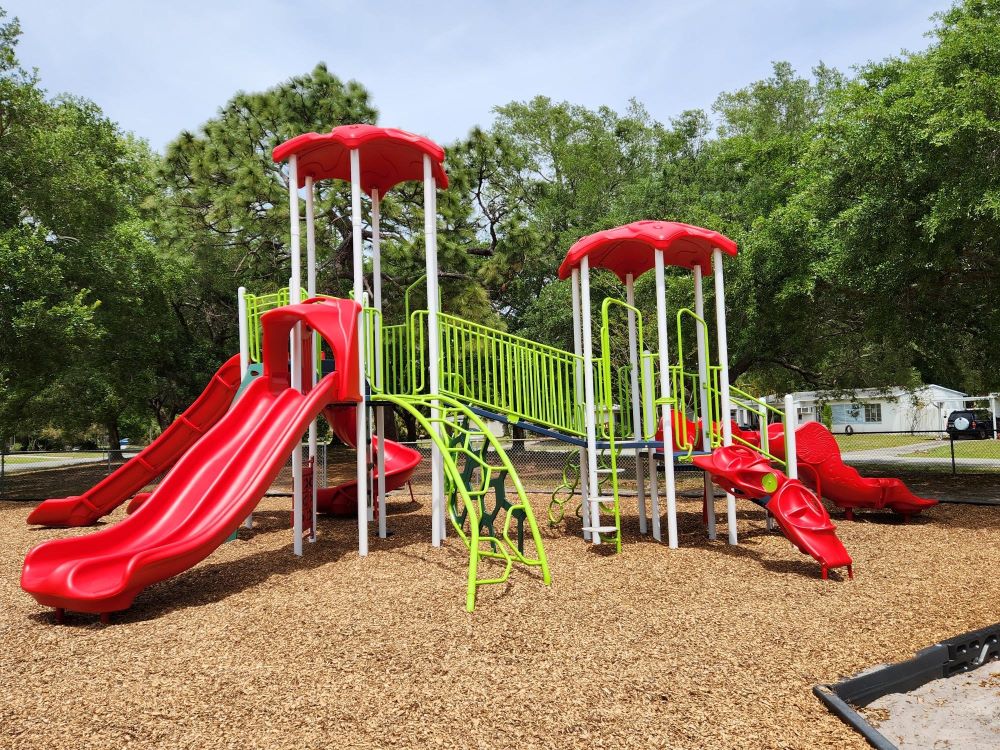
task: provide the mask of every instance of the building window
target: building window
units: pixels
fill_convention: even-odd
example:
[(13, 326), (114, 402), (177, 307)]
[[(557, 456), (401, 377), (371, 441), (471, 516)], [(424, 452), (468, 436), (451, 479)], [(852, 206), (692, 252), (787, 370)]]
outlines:
[(866, 403), (864, 406), (864, 419), (865, 423), (881, 423), (882, 421), (881, 403)]
[(832, 404), (831, 407), (833, 424), (840, 425), (847, 425), (860, 424), (865, 423), (862, 414), (862, 408), (860, 404)]

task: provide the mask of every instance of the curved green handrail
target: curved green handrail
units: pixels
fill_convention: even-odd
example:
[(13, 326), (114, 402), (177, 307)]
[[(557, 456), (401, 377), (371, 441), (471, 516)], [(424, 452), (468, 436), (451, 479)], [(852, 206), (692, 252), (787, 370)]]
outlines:
[[(683, 327), (684, 317), (689, 317), (695, 321), (695, 336), (701, 335), (703, 348), (708, 369), (711, 370), (710, 353), (709, 327), (704, 318), (689, 308), (680, 308), (676, 314), (676, 321), (678, 356), (680, 372), (676, 382), (679, 393), (677, 393), (677, 404), (683, 406), (686, 402), (686, 380), (689, 376), (696, 385), (701, 374), (688, 374), (684, 372)], [(709, 397), (707, 401), (707, 414), (702, 415), (703, 429), (711, 430), (717, 419), (713, 406), (714, 402), (709, 391)], [(687, 435), (687, 419), (681, 422), (683, 437), (683, 442), (679, 443), (687, 450), (689, 456), (696, 447), (693, 438)], [(699, 411), (700, 398), (694, 398), (695, 414)], [(711, 383), (706, 383), (704, 387), (710, 391)], [(675, 416), (675, 424), (679, 418)]]
[[(460, 402), (448, 396), (378, 394), (373, 402), (392, 404), (410, 413), (424, 429), (440, 451), (446, 476), (461, 499), (469, 527), (467, 532), (454, 511), (448, 513), (456, 532), (471, 553), (467, 583), (466, 606), (468, 611), (474, 611), (476, 591), (479, 586), (507, 581), (515, 561), (527, 566), (540, 568), (544, 585), (551, 583), (548, 564), (541, 538), (526, 492), (508, 456), (483, 420)], [(481, 498), (499, 472), (506, 472), (518, 496), (518, 502), (509, 504), (500, 536), (481, 534), (481, 505), (472, 498)], [(522, 514), (529, 527), (537, 554), (536, 558), (527, 558), (510, 535), (510, 526), (517, 512)], [(456, 459), (460, 456), (479, 464), (479, 490), (471, 490), (464, 480)], [(504, 560), (504, 571), (498, 578), (478, 579), (479, 561), (483, 557)], [(470, 442), (473, 437), (480, 437), (489, 443), (496, 456), (496, 463), (486, 462), (484, 453), (473, 450)], [(462, 438), (455, 445), (446, 440), (440, 428)], [(489, 543), (493, 549), (480, 549), (483, 542)], [(428, 416), (423, 412), (437, 410), (437, 416)], [(462, 423), (475, 425), (475, 431), (471, 430)]]
[(758, 416), (759, 423), (760, 445), (756, 446), (737, 436), (733, 436), (733, 441), (739, 444), (744, 445), (763, 455), (772, 462), (786, 468), (788, 463), (770, 452), (768, 428), (768, 414), (775, 414), (784, 425), (785, 413), (762, 400), (734, 386), (730, 386), (730, 399), (731, 403), (743, 408), (749, 412)]

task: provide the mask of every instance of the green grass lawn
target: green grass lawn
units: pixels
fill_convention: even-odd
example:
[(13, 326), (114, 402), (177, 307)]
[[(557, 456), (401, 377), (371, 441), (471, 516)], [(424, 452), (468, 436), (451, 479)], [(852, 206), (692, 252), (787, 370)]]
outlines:
[(836, 434), (835, 438), (842, 452), (849, 452), (892, 448), (922, 443), (934, 439), (928, 435), (884, 434), (872, 434), (856, 433), (852, 435)]
[[(987, 439), (971, 441), (964, 440), (955, 442), (955, 458), (977, 458), (996, 459), (1000, 464), (1000, 441)], [(928, 451), (921, 451), (911, 455), (939, 458), (951, 458), (951, 448), (947, 441), (943, 444)]]
[(75, 451), (73, 452), (57, 452), (28, 454), (6, 455), (4, 457), (5, 464), (10, 465), (24, 464), (48, 461), (64, 458), (86, 458), (98, 460), (104, 457), (106, 453), (102, 451)]

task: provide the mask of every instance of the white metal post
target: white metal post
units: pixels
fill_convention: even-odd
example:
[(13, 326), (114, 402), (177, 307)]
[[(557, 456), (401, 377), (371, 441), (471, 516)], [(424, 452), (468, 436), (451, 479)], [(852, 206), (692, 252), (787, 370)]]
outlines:
[(249, 363), (249, 328), (247, 316), (246, 287), (240, 286), (238, 290), (238, 320), (239, 342), (240, 365), (241, 381), (245, 378), (248, 371)]
[[(587, 448), (580, 448), (579, 453), (579, 462), (583, 535), (585, 540), (591, 541), (591, 532), (586, 530), (590, 525), (590, 511), (588, 490), (589, 484), (588, 453)], [(581, 315), (580, 292), (580, 273), (578, 268), (573, 268), (571, 277), (572, 293), (573, 332), (574, 354), (578, 357), (582, 357)], [(583, 378), (583, 364), (578, 360), (575, 370), (575, 400), (577, 404), (587, 404)]]
[[(436, 180), (432, 175), (434, 189), (430, 192), (433, 205), (431, 233), (434, 250), (435, 278), (435, 292), (437, 296), (436, 306), (440, 312), (440, 292), (438, 284), (437, 269), (438, 269), (437, 258), (437, 195)], [(441, 500), (439, 504), (440, 522), (440, 532), (442, 541), (448, 537), (448, 526), (446, 508), (446, 502), (444, 496), (443, 465), (443, 458), (439, 453), (437, 460), (439, 474), (442, 478), (441, 483)], [(439, 328), (438, 321), (436, 319), (434, 328), (436, 336)], [(435, 351), (439, 351), (439, 344), (435, 344)], [(424, 158), (429, 162), (429, 157)]]
[[(289, 160), (289, 191), (291, 275), (289, 284), (290, 304), (297, 304), (300, 300), (301, 276), (300, 225), (298, 183), (297, 156), (293, 154)], [(303, 487), (301, 437), (296, 440), (292, 456), (293, 492), (293, 551), (295, 555), (302, 556), (303, 506)], [(297, 323), (291, 333), (291, 388), (302, 391), (301, 372), (302, 355), (300, 327)]]
[[(702, 419), (702, 450), (708, 453), (711, 449), (711, 432), (712, 426), (709, 411), (709, 375), (708, 354), (706, 347), (707, 320), (703, 328), (701, 323), (696, 324), (696, 330), (699, 384), (699, 407)], [(715, 512), (714, 490), (709, 473), (704, 473), (704, 505), (707, 511), (707, 532), (710, 540), (715, 540), (717, 536)], [(704, 307), (703, 274), (701, 266), (696, 264), (693, 269), (695, 312), (700, 320), (705, 321)]]
[[(378, 189), (373, 188), (371, 193), (372, 207), (372, 230), (373, 284), (374, 306), (378, 312), (374, 341), (376, 370), (374, 376), (377, 387), (381, 390), (384, 386), (384, 368), (382, 336), (382, 291), (380, 245), (380, 198)], [(377, 476), (379, 516), (378, 521), (378, 533), (380, 538), (387, 538), (385, 459), (385, 407), (380, 405), (376, 409), (376, 429), (378, 438), (377, 459)]]
[[(643, 428), (641, 415), (642, 397), (639, 387), (639, 356), (636, 317), (632, 308), (635, 304), (634, 293), (634, 277), (630, 272), (626, 277), (626, 300), (629, 307), (627, 311), (630, 364), (630, 383), (632, 398), (633, 437), (637, 444), (643, 440)], [(641, 534), (647, 534), (647, 521), (645, 495), (645, 483), (643, 466), (644, 450), (637, 445), (634, 451), (635, 461), (635, 473), (637, 485), (637, 507), (639, 518), (639, 530)]]
[(658, 346), (660, 374), (660, 390), (662, 399), (663, 443), (668, 542), (670, 548), (678, 548), (673, 446), (672, 421), (669, 400), (671, 396), (666, 306), (665, 269), (664, 253), (660, 250), (654, 252), (655, 270)]
[[(660, 518), (660, 510), (658, 490), (658, 473), (656, 461), (655, 448), (647, 448), (647, 456), (650, 478), (650, 489), (652, 528), (653, 538), (657, 541), (662, 541)], [(645, 356), (642, 363), (645, 382), (649, 385), (644, 394), (645, 401), (644, 406), (644, 412), (649, 415), (655, 424), (657, 417), (655, 408), (653, 371), (652, 360), (649, 356)], [(651, 354), (647, 350), (646, 355)]]
[[(712, 252), (714, 277), (718, 355), (720, 370), (720, 416), (723, 432), (723, 443), (726, 447), (732, 444), (732, 436), (729, 374), (728, 365), (728, 355), (722, 251), (716, 247)], [(727, 494), (727, 512), (728, 542), (734, 545), (738, 543), (736, 509), (735, 497), (731, 494)]]
[(792, 479), (798, 479), (798, 475), (796, 444), (796, 432), (798, 420), (794, 398), (793, 394), (786, 394), (784, 398), (785, 417), (784, 432), (784, 448), (787, 472), (787, 476)]
[[(597, 470), (596, 429), (596, 411), (595, 386), (593, 376), (593, 345), (589, 275), (589, 259), (585, 255), (580, 265), (582, 333), (584, 358), (584, 380), (586, 416), (585, 423), (587, 440), (588, 476), (588, 498), (590, 505), (590, 527), (595, 529), (600, 527), (599, 488)], [(600, 533), (595, 531), (592, 535), (592, 543), (600, 544)]]
[[(306, 200), (306, 234), (307, 256), (307, 296), (311, 298), (316, 296), (316, 261), (314, 183), (312, 176), (307, 176), (305, 180)], [(311, 485), (310, 512), (312, 519), (309, 541), (315, 543), (317, 524), (317, 502), (318, 492), (317, 469), (317, 420), (313, 419), (309, 426), (308, 441), (308, 450), (313, 472)], [(310, 374), (311, 386), (315, 387), (318, 381), (317, 372), (319, 362), (317, 356), (318, 335), (313, 331), (310, 338), (312, 365)]]
[(359, 345), (359, 388), (363, 401), (356, 407), (356, 440), (357, 462), (356, 470), (357, 486), (357, 508), (359, 543), (359, 555), (364, 556), (368, 554), (368, 511), (367, 507), (368, 483), (368, 464), (371, 450), (367, 432), (367, 403), (365, 365), (365, 344), (364, 313), (363, 242), (362, 229), (360, 156), (358, 149), (351, 149), (350, 156), (352, 205), (353, 276), (355, 301), (363, 306), (358, 316), (357, 333)]
[[(245, 380), (249, 367), (249, 323), (247, 313), (246, 288), (242, 286), (238, 290), (238, 319), (239, 343), (241, 383)], [(252, 529), (252, 511), (245, 520), (243, 526), (248, 529)]]
[[(424, 186), (424, 206), (425, 262), (427, 282), (428, 326), (428, 374), (429, 392), (432, 397), (431, 406), (432, 429), (441, 432), (436, 421), (439, 417), (438, 402), (432, 398), (439, 394), (438, 370), (439, 348), (439, 307), (435, 199), (436, 185), (430, 156), (425, 154), (423, 158)], [(444, 534), (443, 462), (437, 443), (432, 443), (432, 544), (440, 547)]]

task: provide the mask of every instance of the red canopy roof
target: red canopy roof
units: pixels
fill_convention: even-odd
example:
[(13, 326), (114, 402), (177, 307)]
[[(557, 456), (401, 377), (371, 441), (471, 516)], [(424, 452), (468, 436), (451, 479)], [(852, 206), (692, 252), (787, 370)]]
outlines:
[(297, 164), (299, 187), (303, 187), (307, 175), (315, 180), (334, 179), (350, 181), (350, 150), (360, 150), (361, 188), (368, 195), (374, 187), (383, 195), (400, 182), (423, 179), (423, 158), (425, 154), (431, 156), (433, 172), (438, 186), (445, 189), (448, 185), (448, 179), (443, 167), (445, 153), (441, 147), (427, 138), (397, 129), (361, 124), (334, 127), (329, 133), (320, 134), (312, 132), (300, 135), (277, 146), (272, 153), (275, 163), (284, 161), (294, 154), (299, 159)]
[(665, 264), (689, 268), (699, 265), (705, 273), (711, 272), (711, 255), (714, 247), (729, 255), (737, 254), (737, 243), (716, 232), (683, 223), (646, 220), (591, 234), (579, 240), (571, 247), (559, 268), (559, 279), (569, 278), (573, 269), (578, 267), (584, 257), (589, 257), (589, 268), (604, 268), (612, 271), (624, 282), (630, 272), (635, 279), (655, 265), (655, 250), (663, 251)]

